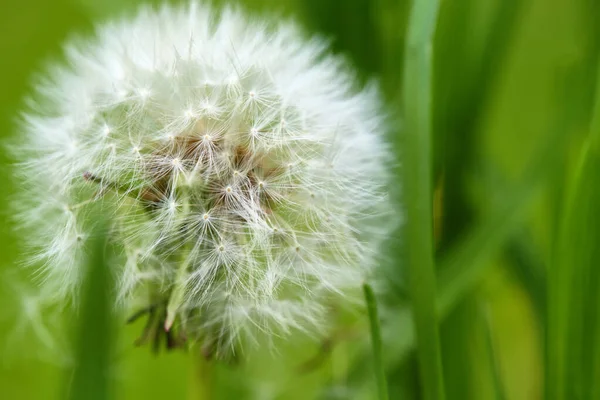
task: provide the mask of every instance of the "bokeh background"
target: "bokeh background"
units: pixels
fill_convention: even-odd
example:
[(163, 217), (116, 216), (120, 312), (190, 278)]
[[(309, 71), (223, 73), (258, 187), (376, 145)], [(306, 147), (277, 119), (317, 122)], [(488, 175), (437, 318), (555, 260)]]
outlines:
[[(593, 377), (600, 379), (598, 290), (600, 283), (594, 264), (599, 214), (585, 189), (598, 186), (593, 171), (581, 174), (580, 153), (590, 134), (600, 40), (600, 8), (595, 0), (443, 0), (434, 42), (434, 211), (440, 329), (446, 398), (456, 399), (600, 398)], [(376, 399), (366, 315), (360, 312), (328, 337), (314, 339), (294, 338), (280, 345), (279, 352), (254, 351), (237, 367), (217, 365), (209, 372), (195, 367), (192, 356), (177, 352), (157, 355), (131, 345), (141, 326), (118, 327), (119, 339), (111, 356), (111, 393), (117, 399), (201, 399), (199, 383), (211, 381), (212, 398), (301, 399)], [(27, 273), (16, 272), (23, 249), (12, 227), (9, 199), (18, 188), (7, 152), (0, 150), (0, 397), (7, 399), (65, 399), (74, 374), (67, 350), (78, 323), (65, 316), (41, 315), (27, 300), (31, 293)], [(297, 18), (309, 34), (321, 34), (331, 40), (333, 50), (353, 62), (363, 81), (378, 80), (396, 124), (388, 132), (402, 162), (402, 83), (406, 26), (411, 0), (238, 0), (252, 12)], [(139, 4), (136, 0), (2, 0), (0, 7), (0, 141), (19, 134), (14, 124), (33, 73), (42, 69), (47, 61), (61, 58), (61, 44), (69, 35), (90, 33), (95, 22), (134, 11)], [(390, 240), (388, 262), (381, 268), (388, 290), (380, 296), (386, 370), (391, 399), (417, 399), (421, 397), (401, 235)], [(49, 320), (64, 327), (52, 350), (39, 344)], [(554, 393), (552, 367), (565, 377), (567, 396)], [(546, 349), (562, 345), (562, 356), (553, 360)], [(82, 398), (96, 399), (93, 389)], [(576, 178), (583, 176), (590, 181), (583, 184)], [(560, 301), (552, 293), (566, 294)], [(564, 217), (579, 212), (577, 218)]]

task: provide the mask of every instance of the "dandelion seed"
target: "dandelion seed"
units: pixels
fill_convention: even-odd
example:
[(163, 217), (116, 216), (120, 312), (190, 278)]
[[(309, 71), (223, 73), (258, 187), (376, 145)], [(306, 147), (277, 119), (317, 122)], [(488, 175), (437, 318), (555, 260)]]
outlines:
[(175, 328), (191, 339), (209, 338), (210, 353), (224, 356), (244, 342), (255, 342), (257, 338), (318, 329), (326, 322), (324, 305), (335, 295), (360, 292), (362, 280), (379, 258), (379, 246), (396, 224), (387, 194), (391, 156), (383, 139), (385, 128), (375, 87), (358, 90), (345, 62), (331, 55), (320, 39), (307, 40), (291, 22), (257, 23), (235, 9), (224, 9), (219, 19), (209, 6), (194, 3), (189, 7), (163, 6), (159, 11), (146, 8), (131, 19), (99, 26), (97, 37), (68, 45), (67, 67), (56, 67), (38, 88), (38, 105), (24, 113), (22, 131), (16, 157), (22, 161), (17, 172), (25, 190), (17, 205), (22, 211), (19, 216), (36, 251), (31, 263), (43, 262), (44, 293), (53, 293), (59, 301), (74, 295), (81, 282), (82, 243), (89, 234), (86, 208), (99, 201), (112, 208), (110, 241), (124, 251), (112, 263), (119, 286), (115, 302), (126, 309), (138, 305), (166, 318), (158, 322), (172, 335)]
[(110, 135), (111, 131), (110, 127), (108, 125), (104, 125), (103, 129), (102, 130), (102, 134), (107, 137), (108, 136)]
[(151, 93), (149, 89), (145, 88), (142, 88), (138, 90), (138, 94), (141, 99), (146, 100), (149, 96), (150, 98), (150, 93)]

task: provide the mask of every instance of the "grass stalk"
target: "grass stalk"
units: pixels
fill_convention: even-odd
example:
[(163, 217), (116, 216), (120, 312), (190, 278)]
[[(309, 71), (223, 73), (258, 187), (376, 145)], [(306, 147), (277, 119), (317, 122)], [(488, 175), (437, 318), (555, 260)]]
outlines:
[(596, 91), (589, 136), (580, 151), (578, 160), (568, 182), (559, 230), (555, 240), (554, 252), (548, 274), (546, 352), (546, 399), (597, 398), (600, 390), (596, 382), (600, 363), (600, 346), (597, 341), (598, 311), (600, 276), (597, 271), (597, 260), (600, 254), (597, 244), (600, 237), (600, 214), (597, 205), (600, 200), (600, 183), (597, 172), (600, 167), (600, 68), (596, 83)]
[(426, 400), (444, 399), (443, 379), (436, 305), (436, 281), (434, 260), (432, 206), (432, 68), (433, 61), (432, 42), (436, 26), (439, 4), (439, 0), (414, 0), (409, 20), (407, 42), (405, 51), (404, 90), (404, 111), (406, 136), (403, 150), (405, 201), (407, 216), (405, 236), (408, 259), (408, 268), (419, 364), (422, 389)]
[(387, 400), (388, 398), (387, 384), (383, 362), (382, 353), (382, 343), (380, 325), (377, 304), (372, 287), (366, 282), (363, 286), (370, 324), (370, 329), (372, 345), (374, 366), (374, 370), (376, 378), (379, 398), (381, 400)]

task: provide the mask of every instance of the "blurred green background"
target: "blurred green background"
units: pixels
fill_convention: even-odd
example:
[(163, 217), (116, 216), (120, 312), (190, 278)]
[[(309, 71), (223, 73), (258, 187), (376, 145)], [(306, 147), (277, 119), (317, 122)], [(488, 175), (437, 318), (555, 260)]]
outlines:
[[(581, 162), (581, 152), (591, 135), (597, 63), (600, 46), (600, 7), (595, 0), (443, 0), (433, 47), (434, 211), (440, 329), (446, 398), (456, 399), (600, 398), (595, 380), (600, 380), (600, 340), (599, 273), (595, 271), (600, 209), (594, 189), (599, 187), (592, 161)], [(207, 375), (193, 365), (193, 358), (181, 353), (155, 355), (131, 345), (141, 326), (123, 328), (111, 362), (111, 393), (118, 399), (202, 398), (192, 383), (211, 380), (213, 398), (300, 399), (376, 399), (365, 314), (360, 314), (346, 330), (319, 341), (295, 338), (281, 345), (278, 353), (254, 350), (240, 366), (217, 366)], [(402, 80), (406, 27), (411, 0), (248, 0), (241, 2), (254, 12), (290, 16), (300, 21), (309, 34), (318, 33), (331, 39), (334, 51), (347, 57), (358, 68), (362, 80), (378, 79), (396, 123), (388, 136), (402, 153)], [(39, 345), (44, 330), (30, 321), (38, 321), (37, 311), (27, 301), (29, 294), (18, 282), (28, 282), (27, 273), (13, 273), (23, 250), (12, 227), (9, 197), (18, 189), (11, 175), (11, 161), (5, 152), (0, 153), (0, 208), (2, 212), (0, 247), (0, 398), (39, 399), (63, 398), (74, 376), (71, 362), (59, 346), (48, 352)], [(135, 10), (136, 0), (3, 0), (0, 6), (0, 140), (19, 134), (14, 125), (32, 77), (49, 60), (60, 58), (61, 44), (71, 34), (91, 32), (93, 23)], [(380, 297), (386, 371), (391, 399), (420, 399), (423, 391), (418, 376), (401, 238), (392, 240), (387, 265), (382, 266), (382, 275), (390, 290)], [(59, 342), (69, 344), (75, 322), (57, 316), (64, 333)], [(299, 367), (312, 360), (315, 365), (308, 372)], [(91, 391), (82, 398), (99, 398)], [(53, 316), (43, 315), (45, 323)]]

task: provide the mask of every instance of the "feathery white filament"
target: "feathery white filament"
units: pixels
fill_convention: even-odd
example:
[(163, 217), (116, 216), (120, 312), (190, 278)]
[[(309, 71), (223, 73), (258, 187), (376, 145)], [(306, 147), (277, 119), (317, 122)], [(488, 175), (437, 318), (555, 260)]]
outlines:
[(384, 126), (375, 89), (353, 90), (353, 78), (341, 60), (326, 54), (327, 47), (318, 39), (305, 40), (289, 21), (271, 26), (228, 8), (219, 13), (196, 2), (185, 8), (142, 9), (135, 18), (100, 26), (96, 38), (67, 46), (67, 66), (57, 67), (38, 87), (38, 94), (24, 120), (19, 167), (28, 189), (20, 204), (44, 268), (45, 284), (53, 288), (59, 299), (75, 293), (81, 278), (80, 267), (87, 205), (100, 200), (113, 206), (111, 240), (123, 248), (118, 275), (119, 283), (118, 302), (140, 304), (149, 291), (168, 302), (167, 329), (179, 318), (186, 329), (214, 339), (218, 345), (233, 345), (239, 336), (256, 331), (285, 333), (319, 324), (328, 296), (357, 286), (377, 259), (379, 244), (394, 226), (383, 217), (391, 213), (385, 187), (390, 156), (383, 139)]

